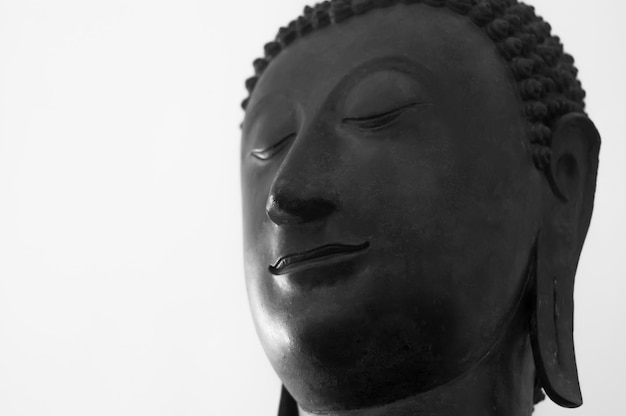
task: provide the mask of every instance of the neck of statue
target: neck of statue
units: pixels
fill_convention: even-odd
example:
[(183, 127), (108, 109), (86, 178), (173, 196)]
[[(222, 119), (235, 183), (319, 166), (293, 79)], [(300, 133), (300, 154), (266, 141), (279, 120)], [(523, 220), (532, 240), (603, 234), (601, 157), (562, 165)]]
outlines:
[(533, 411), (533, 403), (535, 371), (528, 326), (528, 312), (519, 310), (509, 328), (502, 338), (482, 361), (472, 369), (458, 378), (433, 390), (378, 407), (354, 410), (323, 413), (310, 413), (300, 408), (298, 416), (455, 416), (530, 416)]

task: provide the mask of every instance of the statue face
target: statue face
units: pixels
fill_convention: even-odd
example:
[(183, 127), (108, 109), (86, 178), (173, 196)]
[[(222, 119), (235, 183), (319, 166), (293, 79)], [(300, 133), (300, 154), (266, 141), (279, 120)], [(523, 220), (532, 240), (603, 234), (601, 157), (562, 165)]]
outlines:
[(275, 370), (296, 400), (306, 408), (317, 410), (372, 406), (431, 389), (465, 373), (490, 351), (505, 330), (523, 294), (529, 260), (540, 222), (540, 189), (543, 176), (534, 167), (521, 108), (512, 77), (491, 41), (468, 21), (448, 11), (420, 5), (400, 6), (377, 10), (315, 32), (287, 47), (267, 68), (251, 96), (243, 126), (242, 171), (246, 281), (252, 313), (261, 342)]

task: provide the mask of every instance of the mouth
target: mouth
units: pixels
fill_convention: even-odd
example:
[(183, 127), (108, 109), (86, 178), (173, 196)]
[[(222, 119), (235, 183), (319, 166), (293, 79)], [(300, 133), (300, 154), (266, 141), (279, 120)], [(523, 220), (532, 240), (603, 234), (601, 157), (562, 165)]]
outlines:
[(305, 252), (287, 255), (278, 259), (275, 264), (269, 266), (269, 272), (275, 275), (283, 275), (294, 271), (312, 267), (346, 257), (350, 257), (364, 252), (368, 249), (370, 244), (368, 241), (357, 245), (335, 244), (329, 244), (321, 246)]

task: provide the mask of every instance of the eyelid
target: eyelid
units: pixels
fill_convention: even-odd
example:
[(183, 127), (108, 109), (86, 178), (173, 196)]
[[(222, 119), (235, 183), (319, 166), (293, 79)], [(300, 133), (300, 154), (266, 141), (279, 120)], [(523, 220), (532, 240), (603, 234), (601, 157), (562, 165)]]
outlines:
[(280, 152), (288, 144), (290, 140), (296, 136), (295, 132), (288, 135), (274, 144), (266, 148), (262, 149), (255, 149), (250, 152), (250, 155), (260, 160), (267, 160)]
[[(425, 102), (412, 102), (381, 113), (374, 114), (369, 116), (361, 117), (354, 117), (344, 118), (342, 121), (346, 123), (350, 123), (360, 125), (363, 127), (368, 128), (367, 123), (373, 123), (383, 121), (382, 126), (394, 120), (403, 112), (408, 109), (414, 107), (421, 105), (428, 105), (433, 103)], [(387, 118), (388, 120), (384, 120)]]

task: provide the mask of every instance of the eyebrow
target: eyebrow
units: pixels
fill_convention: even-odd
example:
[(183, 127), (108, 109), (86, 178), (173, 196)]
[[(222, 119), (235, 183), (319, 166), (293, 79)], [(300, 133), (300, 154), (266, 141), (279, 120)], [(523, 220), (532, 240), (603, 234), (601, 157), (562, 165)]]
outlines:
[(248, 106), (244, 114), (244, 119), (240, 124), (240, 130), (244, 130), (244, 124), (249, 124), (254, 122), (256, 118), (258, 118), (260, 113), (264, 107), (264, 103), (275, 100), (280, 99), (289, 102), (289, 107), (292, 107), (295, 112), (297, 112), (295, 101), (291, 98), (282, 93), (273, 92), (269, 92), (256, 101), (252, 106)]
[(405, 56), (384, 56), (367, 61), (359, 65), (350, 72), (348, 76), (355, 71), (366, 72), (365, 69), (369, 70), (368, 75), (379, 71), (393, 69), (415, 76), (418, 80), (425, 81), (432, 80), (434, 77), (434, 72), (425, 65), (415, 61)]
[(364, 79), (378, 72), (391, 71), (398, 71), (410, 77), (420, 84), (428, 93), (431, 86), (435, 84), (435, 79), (434, 72), (426, 66), (411, 59), (405, 56), (383, 56), (370, 60), (366, 61), (353, 68), (345, 74), (342, 77), (332, 89), (331, 96), (338, 94), (343, 91), (351, 90), (355, 86)]
[[(405, 56), (394, 56), (388, 55), (375, 58), (361, 63), (344, 74), (332, 89), (328, 98), (330, 100), (336, 99), (338, 94), (342, 91), (349, 90), (365, 78), (377, 72), (393, 70), (403, 73), (414, 79), (422, 85), (428, 93), (429, 86), (434, 84), (436, 78), (433, 71), (423, 64), (416, 61)], [(263, 103), (267, 101), (282, 95), (289, 101), (295, 101), (291, 98), (285, 96), (281, 93), (269, 92), (247, 107), (245, 112), (244, 119), (240, 124), (240, 128), (242, 131), (246, 121), (251, 122), (257, 117), (257, 113), (263, 108)], [(259, 81), (263, 78), (261, 74)]]

